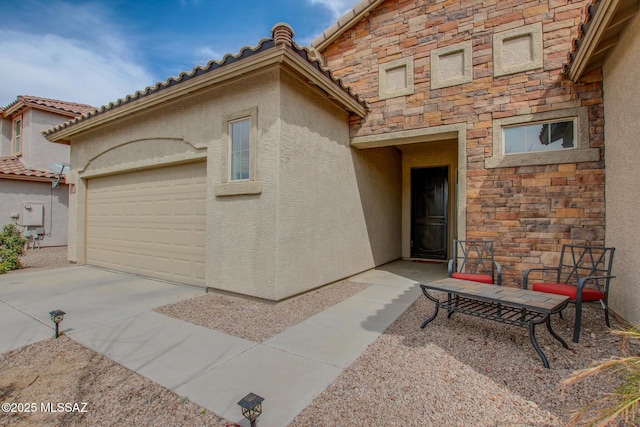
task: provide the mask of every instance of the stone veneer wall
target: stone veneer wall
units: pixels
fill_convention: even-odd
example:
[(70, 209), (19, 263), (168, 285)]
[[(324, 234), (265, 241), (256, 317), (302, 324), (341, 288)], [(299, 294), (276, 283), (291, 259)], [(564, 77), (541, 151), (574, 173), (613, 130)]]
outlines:
[[(388, 0), (372, 11), (370, 15), (348, 30), (322, 52), (326, 65), (357, 93), (370, 103), (371, 111), (365, 119), (351, 118), (351, 137), (452, 124), (465, 123), (467, 128), (467, 239), (495, 239), (498, 260), (503, 264), (505, 284), (521, 285), (523, 271), (528, 268), (556, 264), (562, 243), (603, 244), (605, 220), (604, 184), (604, 117), (601, 70), (592, 72), (576, 85), (562, 76), (562, 68), (573, 39), (577, 37), (584, 10), (589, 1), (569, 2), (565, 0), (537, 1), (507, 1), (449, 2)], [(493, 144), (492, 127), (494, 119), (587, 106), (590, 147), (600, 149), (600, 161), (486, 169), (484, 160), (492, 156)], [(494, 78), (493, 35), (534, 23), (542, 23), (543, 67)], [(430, 51), (468, 41), (472, 42), (473, 81), (433, 90), (430, 83)], [(380, 64), (413, 57), (413, 94), (379, 100), (378, 72)]]

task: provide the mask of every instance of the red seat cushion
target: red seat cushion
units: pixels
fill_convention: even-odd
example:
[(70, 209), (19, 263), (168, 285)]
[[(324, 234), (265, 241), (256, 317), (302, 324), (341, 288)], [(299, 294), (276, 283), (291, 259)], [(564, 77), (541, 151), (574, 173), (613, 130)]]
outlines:
[(478, 282), (490, 284), (493, 284), (493, 276), (486, 274), (481, 274), (463, 273), (457, 272), (453, 273), (451, 277), (458, 279)]
[[(569, 296), (572, 300), (575, 300), (577, 295), (577, 286), (559, 283), (534, 283), (532, 290), (537, 291)], [(590, 288), (583, 288), (582, 297), (583, 301), (591, 301), (604, 300), (606, 295), (605, 292)]]

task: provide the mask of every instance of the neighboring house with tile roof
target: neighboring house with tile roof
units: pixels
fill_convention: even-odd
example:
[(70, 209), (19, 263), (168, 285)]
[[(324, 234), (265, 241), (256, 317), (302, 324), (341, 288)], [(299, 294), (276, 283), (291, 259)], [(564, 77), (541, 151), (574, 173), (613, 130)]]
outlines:
[[(68, 236), (68, 199), (69, 187), (64, 181), (64, 176), (60, 176), (49, 168), (52, 163), (69, 164), (69, 146), (51, 143), (42, 135), (42, 131), (56, 125), (93, 110), (91, 106), (45, 98), (29, 96), (18, 96), (16, 100), (1, 110), (0, 125), (0, 196), (2, 200), (0, 207), (0, 225), (15, 223), (24, 234), (37, 241), (40, 246), (63, 246), (67, 244)], [(56, 182), (56, 188), (52, 186)]]
[[(77, 239), (69, 248), (76, 261), (276, 300), (294, 295), (398, 258), (447, 260), (454, 239), (494, 239), (506, 284), (520, 285), (525, 268), (556, 265), (562, 243), (604, 245), (606, 238), (605, 201), (605, 114), (602, 67), (583, 68), (580, 80), (572, 81), (566, 76), (566, 54), (592, 31), (580, 23), (596, 5), (592, 1), (458, 2), (364, 0), (304, 49), (291, 42), (285, 25), (276, 28), (272, 39), (164, 82), (47, 131), (49, 140), (71, 144), (73, 170), (68, 178), (79, 189), (71, 201)], [(145, 183), (168, 181), (165, 193), (152, 194)], [(180, 188), (191, 188), (190, 203), (176, 203)], [(192, 206), (167, 212), (165, 223), (155, 215), (171, 206)], [(635, 12), (631, 0), (623, 0), (622, 15)], [(589, 56), (595, 58), (612, 40), (605, 40)], [(122, 220), (121, 211), (135, 212), (135, 217)], [(146, 217), (155, 221), (153, 226), (145, 226)], [(618, 6), (608, 1), (603, 10)], [(623, 28), (632, 19), (618, 21)]]

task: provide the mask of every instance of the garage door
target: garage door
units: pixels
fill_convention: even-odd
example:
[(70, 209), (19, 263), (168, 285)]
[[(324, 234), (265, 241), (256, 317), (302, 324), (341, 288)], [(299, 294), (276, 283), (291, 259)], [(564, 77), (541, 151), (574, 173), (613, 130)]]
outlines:
[(182, 165), (89, 179), (87, 183), (86, 258), (87, 264), (193, 285), (204, 285), (205, 252), (206, 172), (205, 161)]

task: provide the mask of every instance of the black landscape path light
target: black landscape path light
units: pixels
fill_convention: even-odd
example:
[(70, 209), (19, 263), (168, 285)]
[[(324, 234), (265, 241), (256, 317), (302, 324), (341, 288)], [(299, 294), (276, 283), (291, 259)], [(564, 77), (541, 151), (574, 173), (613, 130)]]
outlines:
[(262, 404), (263, 398), (253, 393), (249, 393), (238, 402), (238, 404), (242, 409), (242, 414), (245, 418), (249, 420), (251, 427), (256, 427), (256, 420), (262, 412)]
[(54, 310), (49, 313), (51, 317), (51, 320), (54, 322), (55, 326), (55, 338), (57, 339), (59, 336), (59, 323), (63, 320), (64, 316), (66, 313), (64, 311), (60, 310)]

